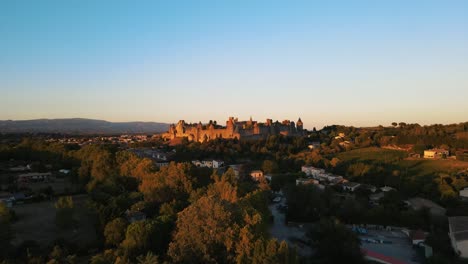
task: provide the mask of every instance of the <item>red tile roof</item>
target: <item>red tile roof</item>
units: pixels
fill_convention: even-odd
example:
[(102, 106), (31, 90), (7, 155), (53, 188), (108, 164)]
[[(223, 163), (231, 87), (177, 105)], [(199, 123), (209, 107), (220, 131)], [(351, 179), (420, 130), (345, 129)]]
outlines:
[(363, 252), (366, 257), (373, 260), (383, 263), (390, 264), (408, 264), (407, 262), (388, 256), (372, 251), (366, 249), (362, 249)]

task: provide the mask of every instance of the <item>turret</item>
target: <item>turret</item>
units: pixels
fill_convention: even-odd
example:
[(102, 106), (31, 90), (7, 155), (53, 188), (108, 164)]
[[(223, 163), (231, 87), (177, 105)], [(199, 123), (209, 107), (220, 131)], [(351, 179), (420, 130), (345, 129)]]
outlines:
[(296, 125), (298, 131), (302, 131), (303, 129), (303, 123), (301, 119), (302, 118), (299, 118), (296, 124)]
[(228, 121), (226, 123), (226, 127), (228, 131), (232, 132), (234, 129), (234, 122), (235, 122), (233, 117), (229, 117)]

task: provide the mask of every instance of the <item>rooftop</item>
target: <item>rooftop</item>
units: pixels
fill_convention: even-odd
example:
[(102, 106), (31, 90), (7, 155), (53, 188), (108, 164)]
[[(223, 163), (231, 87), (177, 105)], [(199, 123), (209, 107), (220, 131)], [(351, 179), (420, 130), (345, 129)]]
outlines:
[(465, 231), (468, 232), (468, 216), (458, 216), (454, 217), (448, 217), (450, 229), (452, 233), (461, 232)]
[(424, 150), (426, 151), (441, 152), (446, 152), (449, 150), (443, 149), (439, 149), (436, 148), (432, 149)]

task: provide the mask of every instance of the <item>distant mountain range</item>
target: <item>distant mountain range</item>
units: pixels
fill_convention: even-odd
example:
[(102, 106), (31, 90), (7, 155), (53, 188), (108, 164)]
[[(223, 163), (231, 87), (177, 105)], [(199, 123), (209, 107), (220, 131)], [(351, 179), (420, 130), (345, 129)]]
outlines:
[(0, 120), (0, 133), (53, 133), (76, 134), (114, 134), (137, 133), (158, 133), (167, 131), (170, 124), (153, 122), (111, 122), (100, 120), (77, 118), (70, 118), (68, 119), (46, 119), (24, 120)]

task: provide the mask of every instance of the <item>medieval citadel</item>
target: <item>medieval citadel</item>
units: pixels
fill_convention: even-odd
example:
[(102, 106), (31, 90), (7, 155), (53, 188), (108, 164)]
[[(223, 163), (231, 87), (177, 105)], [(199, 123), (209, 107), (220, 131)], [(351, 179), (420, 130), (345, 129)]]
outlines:
[(170, 127), (168, 132), (163, 135), (164, 138), (169, 140), (186, 137), (190, 141), (194, 141), (203, 142), (218, 138), (229, 139), (252, 139), (263, 138), (269, 135), (274, 135), (297, 136), (303, 135), (303, 124), (300, 118), (298, 119), (297, 124), (289, 120), (285, 120), (282, 122), (273, 122), (272, 119), (267, 119), (265, 123), (253, 121), (251, 117), (249, 121), (240, 121), (236, 118), (230, 117), (226, 122), (226, 126), (221, 126), (216, 123), (211, 121), (207, 124), (203, 124), (200, 122), (197, 124), (187, 124), (184, 120), (180, 120), (176, 125), (172, 124)]

